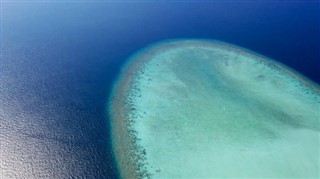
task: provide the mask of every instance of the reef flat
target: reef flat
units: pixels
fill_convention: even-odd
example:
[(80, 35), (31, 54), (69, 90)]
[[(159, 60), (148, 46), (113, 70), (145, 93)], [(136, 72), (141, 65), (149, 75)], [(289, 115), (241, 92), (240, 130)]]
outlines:
[(109, 106), (109, 110), (112, 122), (113, 147), (122, 178), (175, 178), (252, 177), (320, 177), (319, 171), (320, 115), (320, 89), (318, 85), (312, 82), (288, 67), (268, 58), (245, 49), (223, 42), (204, 40), (177, 40), (161, 42), (150, 46), (142, 50), (133, 56), (124, 67), (114, 87)]

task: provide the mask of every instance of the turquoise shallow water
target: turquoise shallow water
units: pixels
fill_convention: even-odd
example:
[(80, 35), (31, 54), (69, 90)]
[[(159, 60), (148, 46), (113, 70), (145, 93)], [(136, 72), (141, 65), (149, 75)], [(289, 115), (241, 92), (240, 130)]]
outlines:
[(309, 81), (290, 69), (270, 59), (238, 47), (216, 41), (194, 40), (176, 40), (163, 42), (145, 49), (136, 55), (122, 71), (122, 75), (114, 90), (111, 108), (111, 115), (113, 122), (114, 149), (119, 167), (124, 178), (132, 178), (142, 176), (159, 178), (169, 178), (176, 177), (180, 178), (249, 177), (255, 178), (274, 177), (319, 177), (319, 123), (320, 115), (318, 110), (320, 101), (319, 86)]
[[(223, 40), (247, 48), (278, 60), (300, 72), (309, 78), (319, 83), (319, 47), (320, 31), (318, 23), (320, 21), (319, 2), (301, 1), (269, 2), (265, 1), (253, 2), (213, 1), (209, 2), (127, 1), (80, 1), (70, 0), (38, 1), (2, 0), (0, 4), (1, 19), (0, 40), (0, 178), (108, 178), (119, 178), (117, 166), (113, 154), (110, 121), (107, 110), (112, 89), (118, 75), (129, 57), (138, 50), (157, 41), (173, 38), (206, 38)], [(294, 121), (297, 127), (302, 125)]]

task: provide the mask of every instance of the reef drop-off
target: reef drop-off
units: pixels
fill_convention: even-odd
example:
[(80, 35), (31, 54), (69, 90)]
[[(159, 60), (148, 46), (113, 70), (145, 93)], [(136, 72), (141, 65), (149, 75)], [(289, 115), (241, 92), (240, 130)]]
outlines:
[(319, 177), (319, 141), (320, 99), (319, 86), (291, 69), (275, 61), (245, 49), (229, 44), (217, 41), (191, 39), (164, 41), (147, 47), (131, 57), (121, 72), (119, 78), (115, 83), (108, 109), (111, 118), (113, 147), (122, 178), (174, 178), (255, 177)]

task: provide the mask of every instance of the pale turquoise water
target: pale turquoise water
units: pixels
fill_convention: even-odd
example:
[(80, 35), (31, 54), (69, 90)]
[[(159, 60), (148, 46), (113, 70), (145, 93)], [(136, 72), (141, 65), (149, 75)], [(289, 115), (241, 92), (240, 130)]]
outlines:
[(320, 57), (319, 49), (320, 29), (318, 22), (320, 21), (320, 9), (319, 2), (303, 1), (243, 1), (239, 2), (229, 1), (184, 2), (172, 1), (90, 1), (62, 0), (47, 1), (31, 0), (1, 0), (0, 5), (1, 16), (0, 41), (1, 50), (0, 57), (0, 179), (16, 178), (119, 178), (118, 172), (111, 145), (110, 119), (106, 111), (112, 86), (127, 58), (134, 52), (148, 44), (168, 38), (209, 38), (218, 39), (245, 47), (278, 60), (295, 69), (314, 81), (320, 83), (319, 73)]
[[(319, 109), (319, 86), (307, 81), (290, 69), (267, 58), (241, 48), (214, 41), (181, 40), (181, 41), (164, 42), (146, 49), (133, 58), (123, 73), (119, 83), (126, 92), (114, 91), (118, 95), (124, 95), (127, 100), (125, 105), (119, 105), (117, 110), (112, 113), (125, 112), (126, 117), (112, 119), (116, 120), (129, 121), (128, 129), (136, 147), (134, 151), (121, 143), (123, 139), (119, 138), (114, 141), (118, 158), (120, 169), (124, 177), (132, 177), (127, 165), (134, 160), (133, 165), (140, 163), (142, 172), (147, 173), (156, 178), (181, 178), (248, 177), (252, 178), (271, 177), (319, 177), (319, 122), (320, 118)], [(138, 157), (120, 159), (124, 151), (134, 154)], [(133, 80), (130, 84), (123, 85), (126, 80)], [(113, 126), (115, 131), (120, 126)], [(113, 135), (121, 135), (120, 132)]]

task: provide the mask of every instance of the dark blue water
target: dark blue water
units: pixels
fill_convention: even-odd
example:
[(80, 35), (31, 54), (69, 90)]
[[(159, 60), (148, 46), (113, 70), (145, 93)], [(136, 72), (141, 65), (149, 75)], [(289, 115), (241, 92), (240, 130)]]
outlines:
[(320, 43), (320, 6), (318, 1), (310, 2), (244, 2), (240, 3), (230, 2), (183, 2), (69, 2), (2, 2), (1, 28), (0, 98), (0, 115), (1, 167), (3, 168), (0, 172), (3, 178), (68, 178), (72, 177), (101, 178), (116, 178), (118, 174), (111, 148), (110, 127), (106, 109), (112, 85), (127, 57), (139, 49), (153, 42), (170, 38), (210, 38), (232, 43), (257, 52), (286, 64), (316, 82), (320, 84)]

